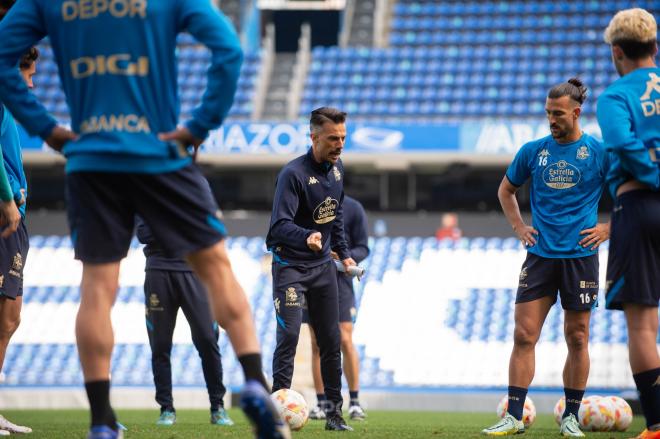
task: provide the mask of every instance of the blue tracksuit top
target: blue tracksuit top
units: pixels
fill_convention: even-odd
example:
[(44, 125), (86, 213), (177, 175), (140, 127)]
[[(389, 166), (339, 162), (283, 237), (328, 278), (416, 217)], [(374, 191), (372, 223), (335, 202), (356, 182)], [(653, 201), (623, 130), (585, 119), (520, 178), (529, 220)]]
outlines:
[(64, 150), (67, 160), (67, 172), (84, 171), (158, 173), (179, 169), (190, 162), (187, 152), (173, 144), (166, 144), (158, 139), (157, 134), (174, 130), (177, 124), (179, 109), (177, 82), (176, 35), (185, 30), (211, 50), (211, 65), (208, 71), (208, 84), (201, 103), (186, 126), (196, 138), (205, 138), (210, 130), (219, 126), (232, 105), (242, 59), (242, 53), (237, 35), (228, 19), (206, 0), (21, 0), (15, 4), (0, 24), (0, 99), (29, 133), (46, 138), (57, 123), (27, 88), (16, 67), (20, 56), (45, 36), (49, 37), (58, 67), (60, 79), (71, 114), (72, 130), (80, 135), (79, 140), (67, 143)]
[(369, 253), (368, 242), (368, 224), (366, 214), (362, 205), (357, 200), (345, 195), (342, 207), (344, 223), (344, 229), (346, 241), (351, 256), (358, 264), (368, 257)]
[[(22, 196), (21, 190), (23, 190), (27, 200), (27, 183), (24, 171), (22, 159), (22, 155), (17, 127), (13, 118), (9, 111), (4, 106), (0, 104), (0, 146), (2, 153), (4, 165), (13, 196), (14, 201), (18, 204)], [(18, 207), (22, 217), (25, 218), (26, 203)]]
[[(313, 267), (329, 261), (331, 248), (337, 253), (342, 260), (350, 257), (344, 234), (342, 203), (344, 198), (343, 187), (343, 166), (340, 159), (335, 166), (328, 162), (319, 163), (314, 159), (311, 147), (307, 153), (291, 161), (282, 169), (277, 178), (269, 232), (266, 239), (267, 246), (273, 254), (274, 262), (289, 265)], [(314, 232), (320, 232), (322, 236), (322, 251), (315, 252), (308, 248), (306, 241), (308, 236)]]
[(613, 152), (613, 158), (607, 177), (608, 186), (614, 198), (617, 188), (628, 180), (635, 179), (656, 190), (660, 189), (660, 68), (653, 68), (641, 68), (627, 74), (610, 85), (597, 101), (597, 118), (602, 131), (604, 145), (606, 149)]

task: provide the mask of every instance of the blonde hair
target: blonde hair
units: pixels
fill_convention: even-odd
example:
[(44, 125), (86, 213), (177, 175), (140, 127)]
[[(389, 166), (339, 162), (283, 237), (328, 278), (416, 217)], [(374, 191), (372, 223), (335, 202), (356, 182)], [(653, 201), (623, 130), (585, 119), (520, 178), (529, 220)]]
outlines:
[(620, 11), (614, 15), (604, 33), (604, 39), (606, 43), (612, 45), (621, 42), (631, 42), (644, 43), (655, 42), (657, 37), (657, 26), (656, 21), (652, 14), (645, 10), (640, 8), (633, 8)]

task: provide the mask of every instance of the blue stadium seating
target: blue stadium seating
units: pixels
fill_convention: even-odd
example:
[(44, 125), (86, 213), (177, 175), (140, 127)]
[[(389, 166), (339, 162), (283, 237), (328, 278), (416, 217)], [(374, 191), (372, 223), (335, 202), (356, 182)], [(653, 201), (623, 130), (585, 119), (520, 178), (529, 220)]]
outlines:
[[(654, 11), (660, 11), (660, 0), (650, 0), (633, 2), (584, 0), (555, 2), (546, 0), (485, 2), (476, 0), (460, 1), (400, 0), (395, 5), (390, 29), (389, 48), (316, 47), (300, 110), (301, 116), (324, 103), (347, 109), (357, 119), (384, 119), (430, 121), (450, 118), (519, 117), (544, 115), (544, 99), (549, 88), (574, 76), (580, 76), (590, 89), (590, 96), (583, 108), (583, 115), (594, 116), (597, 96), (618, 77), (611, 64), (609, 49), (602, 41), (602, 33), (613, 13), (622, 8), (638, 6)], [(322, 91), (329, 86), (333, 91), (331, 97)]]
[[(180, 93), (180, 118), (184, 121), (191, 117), (191, 113), (200, 102), (206, 83), (206, 73), (209, 63), (210, 52), (204, 47), (199, 44), (188, 34), (180, 34), (177, 42), (178, 70), (178, 85)], [(49, 41), (45, 39), (38, 45), (41, 54), (34, 80), (35, 84), (34, 92), (59, 121), (69, 124), (70, 118), (64, 95), (61, 89), (57, 73), (57, 68)], [(245, 56), (233, 105), (228, 116), (231, 120), (249, 120), (252, 112), (252, 103), (255, 91), (255, 86), (261, 61), (261, 53), (257, 52)]]
[[(524, 253), (515, 238), (480, 238), (438, 241), (433, 237), (382, 237), (370, 239), (371, 256), (362, 263), (368, 272), (355, 286), (358, 317), (355, 336), (361, 356), (361, 380), (364, 388), (389, 388), (413, 385), (504, 385), (507, 373), (504, 367), (493, 376), (482, 377), (477, 373), (461, 374), (460, 366), (448, 361), (441, 355), (447, 348), (464, 352), (460, 358), (470, 364), (476, 360), (469, 356), (481, 349), (494, 349), (492, 355), (506, 351), (512, 340), (515, 284)], [(25, 269), (23, 323), (8, 350), (5, 364), (6, 386), (78, 386), (82, 379), (71, 326), (79, 298), (78, 279), (69, 238), (57, 236), (34, 236), (30, 238), (31, 254)], [(122, 284), (117, 296), (115, 329), (118, 344), (114, 351), (112, 370), (115, 386), (151, 386), (150, 353), (143, 321), (143, 258), (140, 244), (134, 240), (127, 264), (122, 267)], [(262, 237), (234, 237), (227, 240), (237, 274), (244, 284), (253, 310), (258, 336), (263, 347), (265, 372), (270, 374), (276, 326), (272, 303), (271, 276), (264, 262), (265, 246)], [(606, 311), (601, 306), (593, 311), (590, 337), (594, 352), (594, 382), (600, 386), (626, 387), (633, 382), (627, 375), (627, 361), (620, 354), (626, 350), (627, 335), (622, 313)], [(183, 339), (176, 334), (172, 356), (174, 384), (184, 386), (204, 385), (198, 356), (184, 327)], [(447, 346), (438, 350), (432, 349), (431, 371), (426, 373), (411, 369), (408, 356), (391, 349), (399, 345), (392, 337), (399, 337), (412, 349), (419, 343), (424, 344), (424, 352), (429, 352), (424, 338), (406, 336), (406, 326), (417, 325), (431, 337), (441, 337)], [(563, 343), (563, 314), (558, 304), (551, 309), (542, 333), (540, 351), (560, 356)], [(226, 385), (235, 388), (242, 384), (242, 372), (225, 335), (220, 338)], [(554, 375), (540, 373), (539, 381), (556, 386)], [(58, 260), (70, 260), (71, 266), (47, 264), (57, 254)], [(602, 245), (601, 258), (606, 257), (607, 245)], [(436, 324), (432, 322), (434, 314), (441, 317)], [(476, 277), (472, 267), (480, 267)], [(418, 318), (412, 312), (426, 316)]]

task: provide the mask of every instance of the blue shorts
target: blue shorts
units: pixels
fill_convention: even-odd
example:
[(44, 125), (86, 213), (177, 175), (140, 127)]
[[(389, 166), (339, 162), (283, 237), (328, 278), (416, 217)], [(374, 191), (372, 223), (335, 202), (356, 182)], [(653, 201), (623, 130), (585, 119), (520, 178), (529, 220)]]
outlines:
[(561, 298), (562, 309), (567, 310), (580, 311), (589, 310), (597, 306), (599, 283), (599, 263), (598, 254), (579, 258), (544, 258), (529, 252), (520, 272), (516, 303), (529, 302), (547, 296), (552, 296), (555, 303), (558, 290)]
[(197, 250), (208, 248), (226, 236), (225, 226), (220, 219), (220, 212), (206, 180), (197, 166), (193, 164), (173, 172), (154, 174), (91, 172), (77, 172), (68, 174), (66, 178), (67, 214), (76, 258), (89, 263), (106, 263), (119, 261), (126, 256), (133, 236), (135, 215), (140, 215), (152, 231), (155, 237), (168, 256), (181, 257)]
[(607, 271), (606, 308), (622, 310), (625, 303), (632, 303), (657, 307), (660, 300), (660, 193), (640, 190), (625, 193), (617, 198), (614, 206), (611, 223), (611, 232)]
[[(338, 295), (339, 313), (339, 322), (348, 322), (355, 323), (357, 312), (355, 306), (355, 295), (353, 287), (353, 278), (345, 275), (344, 273), (338, 272), (337, 275)], [(305, 301), (303, 304), (303, 312), (302, 323), (309, 324), (309, 316)]]
[(6, 297), (14, 300), (18, 297), (23, 295), (23, 270), (28, 252), (29, 248), (29, 240), (26, 226), (22, 219), (16, 232), (4, 239), (0, 239), (0, 297)]

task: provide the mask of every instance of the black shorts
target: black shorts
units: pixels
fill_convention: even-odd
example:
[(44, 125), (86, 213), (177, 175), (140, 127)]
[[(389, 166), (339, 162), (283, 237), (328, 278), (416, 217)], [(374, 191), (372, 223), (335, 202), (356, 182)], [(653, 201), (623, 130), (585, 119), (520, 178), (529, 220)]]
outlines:
[(23, 271), (29, 248), (29, 239), (24, 220), (21, 221), (16, 232), (4, 239), (0, 239), (0, 296), (9, 298), (14, 300), (18, 297), (23, 295)]
[[(344, 273), (338, 272), (337, 275), (339, 312), (339, 322), (348, 322), (355, 323), (357, 312), (355, 306), (355, 296), (353, 286), (353, 278), (345, 275)], [(309, 324), (309, 317), (306, 305), (303, 301), (303, 312), (302, 323)]]
[(657, 307), (660, 300), (660, 193), (640, 190), (625, 193), (617, 198), (612, 214), (610, 243), (607, 268), (606, 309), (623, 309), (623, 303), (632, 303)]
[(598, 254), (579, 258), (544, 258), (528, 252), (527, 257), (520, 272), (516, 303), (529, 302), (547, 296), (552, 296), (556, 303), (556, 295), (559, 290), (563, 310), (581, 311), (589, 310), (597, 306), (599, 285), (599, 263)]
[(168, 256), (181, 257), (191, 252), (209, 247), (226, 236), (225, 226), (220, 219), (220, 212), (206, 180), (196, 165), (189, 165), (177, 171), (157, 174), (90, 172), (79, 172), (68, 174), (66, 178), (66, 189), (68, 218), (76, 259), (91, 263), (106, 263), (119, 261), (126, 256), (133, 235), (135, 215), (139, 214), (152, 231), (155, 237)]

